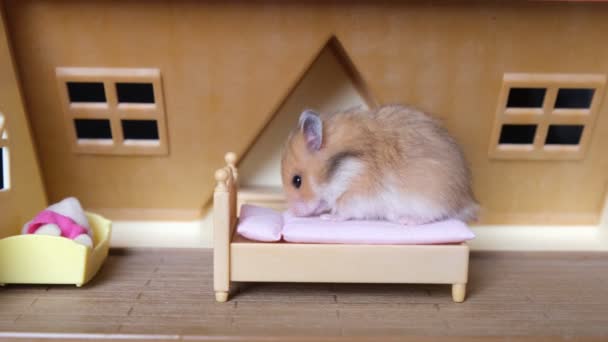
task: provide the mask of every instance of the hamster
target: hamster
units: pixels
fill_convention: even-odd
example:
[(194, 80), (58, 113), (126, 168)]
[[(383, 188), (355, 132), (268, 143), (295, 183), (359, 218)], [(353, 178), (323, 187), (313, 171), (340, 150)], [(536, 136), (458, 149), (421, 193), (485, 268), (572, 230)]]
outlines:
[(291, 132), (284, 147), (281, 162), (281, 177), (290, 213), (299, 216), (321, 216), (326, 219), (339, 220), (359, 219), (364, 220), (387, 220), (406, 225), (417, 225), (450, 218), (470, 221), (476, 218), (478, 206), (471, 188), (471, 174), (461, 149), (439, 122), (421, 111), (403, 105), (388, 105), (369, 110), (357, 108), (329, 114), (320, 114), (308, 109), (302, 112), (296, 129)]

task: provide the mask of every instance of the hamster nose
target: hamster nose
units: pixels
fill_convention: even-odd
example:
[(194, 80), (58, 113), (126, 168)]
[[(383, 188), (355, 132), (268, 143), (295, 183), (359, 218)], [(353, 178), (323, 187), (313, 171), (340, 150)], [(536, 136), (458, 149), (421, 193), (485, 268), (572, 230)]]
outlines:
[(309, 210), (308, 206), (306, 203), (299, 201), (293, 201), (295, 202), (291, 202), (289, 206), (289, 210), (293, 215), (298, 216), (305, 216), (309, 214), (308, 212)]

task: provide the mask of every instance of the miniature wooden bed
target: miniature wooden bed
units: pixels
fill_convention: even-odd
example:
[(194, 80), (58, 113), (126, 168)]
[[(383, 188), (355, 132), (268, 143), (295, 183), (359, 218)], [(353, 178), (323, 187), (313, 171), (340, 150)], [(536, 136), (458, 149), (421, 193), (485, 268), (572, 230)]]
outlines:
[(215, 176), (217, 183), (213, 197), (214, 233), (214, 288), (216, 300), (223, 303), (228, 300), (231, 281), (256, 282), (314, 282), (379, 283), (419, 283), (452, 284), (452, 301), (461, 302), (465, 299), (468, 272), (469, 249), (466, 244), (428, 245), (357, 245), (335, 244), (308, 244), (277, 242), (271, 243), (250, 241), (236, 233), (238, 174), (235, 166), (236, 156), (232, 153), (228, 153), (225, 158), (228, 165), (216, 171)]

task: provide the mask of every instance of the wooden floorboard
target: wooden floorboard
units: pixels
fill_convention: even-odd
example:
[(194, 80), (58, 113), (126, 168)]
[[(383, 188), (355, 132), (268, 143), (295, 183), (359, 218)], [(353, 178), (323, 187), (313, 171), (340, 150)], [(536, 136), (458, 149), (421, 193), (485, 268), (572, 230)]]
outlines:
[(449, 285), (245, 283), (235, 285), (234, 295), (229, 303), (215, 303), (212, 289), (212, 256), (210, 250), (114, 250), (98, 275), (82, 289), (70, 286), (10, 285), (0, 289), (0, 338), (19, 338), (35, 340), (47, 337), (62, 339), (110, 338), (130, 340), (137, 338), (167, 340), (227, 340), (234, 338), (243, 340), (280, 341), (300, 340), (304, 337), (315, 340), (337, 341), (342, 337), (348, 340), (397, 336), (417, 336), (412, 341), (432, 340), (440, 336), (450, 336), (450, 341), (476, 341), (473, 337), (500, 340), (526, 339), (538, 341), (560, 338), (574, 341), (584, 338), (608, 339), (608, 254), (510, 253), (473, 253), (471, 259), (468, 299), (462, 304), (452, 303)]

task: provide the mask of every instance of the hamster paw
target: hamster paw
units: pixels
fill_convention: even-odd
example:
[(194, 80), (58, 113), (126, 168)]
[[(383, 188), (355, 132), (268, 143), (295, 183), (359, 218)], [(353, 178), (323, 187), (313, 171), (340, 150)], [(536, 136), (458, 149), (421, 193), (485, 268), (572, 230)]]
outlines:
[(92, 247), (94, 245), (90, 236), (86, 234), (81, 234), (74, 238), (73, 241), (86, 246), (88, 247)]
[(402, 224), (400, 225), (411, 226), (421, 225), (427, 222), (425, 220), (411, 217), (402, 217), (397, 220), (397, 223)]
[(39, 235), (60, 236), (61, 236), (61, 231), (59, 227), (55, 224), (51, 223), (47, 224), (45, 224), (39, 227), (34, 233), (34, 234)]
[(323, 220), (332, 221), (345, 221), (346, 219), (338, 215), (334, 214), (323, 214), (319, 217)]

